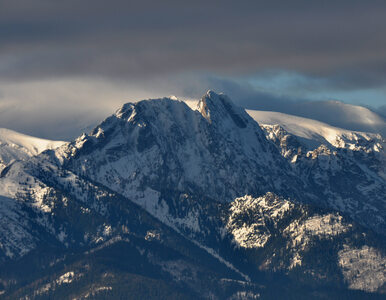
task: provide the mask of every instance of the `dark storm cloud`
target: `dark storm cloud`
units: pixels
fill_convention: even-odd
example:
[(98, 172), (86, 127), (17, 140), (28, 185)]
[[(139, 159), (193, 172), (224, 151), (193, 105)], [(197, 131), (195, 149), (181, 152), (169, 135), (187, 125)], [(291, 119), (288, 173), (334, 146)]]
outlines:
[(0, 79), (5, 80), (23, 80), (69, 76), (96, 76), (127, 80), (135, 80), (179, 72), (202, 70), (227, 74), (243, 74), (271, 68), (299, 71), (309, 75), (326, 78), (328, 84), (344, 88), (353, 88), (383, 85), (386, 80), (386, 38), (386, 3), (381, 1), (241, 1), (237, 3), (233, 1), (176, 1), (39, 1), (3, 1), (0, 10)]

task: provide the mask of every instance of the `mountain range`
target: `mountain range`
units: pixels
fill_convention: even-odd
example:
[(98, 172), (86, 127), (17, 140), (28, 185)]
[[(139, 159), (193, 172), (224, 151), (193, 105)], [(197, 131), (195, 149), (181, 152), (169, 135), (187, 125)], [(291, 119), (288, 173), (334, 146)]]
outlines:
[(90, 132), (70, 142), (47, 141), (26, 136), (4, 129), (0, 133), (0, 298), (9, 299), (208, 299), (337, 298), (341, 299), (384, 298), (386, 291), (386, 140), (381, 134), (358, 132), (337, 128), (318, 121), (274, 112), (247, 111), (237, 106), (225, 95), (208, 91), (192, 110), (185, 102), (170, 98), (152, 99), (124, 105)]

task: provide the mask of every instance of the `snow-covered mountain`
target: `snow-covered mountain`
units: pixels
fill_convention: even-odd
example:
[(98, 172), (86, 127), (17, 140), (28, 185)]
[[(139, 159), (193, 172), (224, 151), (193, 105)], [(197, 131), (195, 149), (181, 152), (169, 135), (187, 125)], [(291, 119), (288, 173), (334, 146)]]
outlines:
[(6, 297), (55, 298), (119, 297), (124, 294), (141, 292), (138, 297), (152, 298), (161, 293), (177, 298), (248, 299), (285, 297), (289, 295), (308, 297), (372, 297), (385, 292), (386, 247), (384, 242), (386, 181), (382, 178), (384, 142), (380, 136), (334, 130), (344, 141), (335, 143), (324, 124), (305, 122), (301, 131), (290, 117), (281, 117), (282, 125), (260, 125), (244, 110), (234, 105), (227, 96), (209, 91), (199, 102), (196, 110), (192, 110), (184, 102), (169, 98), (127, 103), (88, 134), (84, 134), (74, 141), (24, 160), (16, 161), (3, 170), (0, 179), (0, 267), (0, 290)]
[[(78, 174), (86, 172), (89, 177), (128, 197), (139, 199), (138, 203), (142, 206), (142, 198), (148, 198), (143, 192), (144, 186), (154, 191), (175, 191), (179, 193), (193, 193), (227, 201), (246, 194), (259, 194), (273, 190), (279, 190), (285, 195), (291, 195), (295, 191), (290, 188), (297, 180), (289, 175), (292, 171), (273, 144), (267, 142), (264, 133), (257, 123), (243, 110), (233, 105), (228, 97), (209, 92), (199, 103), (198, 110), (192, 110), (183, 102), (166, 98), (127, 104), (93, 130), (90, 135), (83, 135), (75, 141), (55, 152), (57, 157), (65, 167)], [(289, 176), (282, 176), (283, 171), (287, 171)]]
[(14, 161), (19, 160), (26, 159), (34, 155), (36, 155), (47, 149), (53, 149), (58, 147), (64, 144), (66, 142), (58, 141), (53, 141), (34, 137), (23, 134), (4, 128), (0, 128), (0, 172), (8, 165)]

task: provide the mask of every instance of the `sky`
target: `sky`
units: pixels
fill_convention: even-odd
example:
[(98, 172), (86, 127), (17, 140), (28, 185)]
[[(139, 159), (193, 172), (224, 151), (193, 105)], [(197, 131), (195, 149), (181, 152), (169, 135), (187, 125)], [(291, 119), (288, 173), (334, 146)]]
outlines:
[(334, 125), (356, 130), (367, 129), (342, 110), (343, 104), (362, 105), (381, 115), (386, 115), (386, 2), (373, 0), (307, 1), (291, 0), (271, 1), (177, 1), (69, 0), (65, 1), (47, 0), (0, 0), (0, 126), (40, 137), (55, 139), (72, 139), (111, 114), (125, 102), (174, 95), (182, 99), (198, 99), (209, 89), (228, 94), (236, 104), (250, 109), (273, 110), (315, 118)]

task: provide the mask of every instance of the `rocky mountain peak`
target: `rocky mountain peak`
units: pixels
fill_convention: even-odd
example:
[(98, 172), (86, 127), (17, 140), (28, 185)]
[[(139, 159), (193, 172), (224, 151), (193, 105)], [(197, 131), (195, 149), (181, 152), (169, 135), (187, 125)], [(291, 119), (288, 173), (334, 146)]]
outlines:
[(211, 90), (209, 90), (201, 99), (198, 104), (198, 111), (211, 123), (224, 123), (230, 120), (239, 128), (246, 128), (248, 123), (248, 119), (250, 118), (244, 110), (234, 104), (230, 98), (222, 93), (218, 94)]

